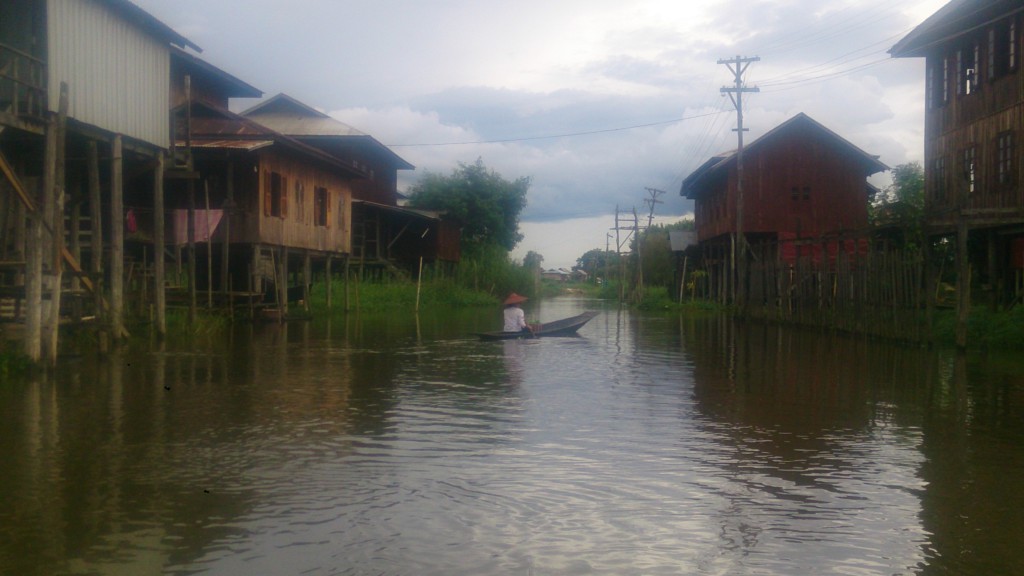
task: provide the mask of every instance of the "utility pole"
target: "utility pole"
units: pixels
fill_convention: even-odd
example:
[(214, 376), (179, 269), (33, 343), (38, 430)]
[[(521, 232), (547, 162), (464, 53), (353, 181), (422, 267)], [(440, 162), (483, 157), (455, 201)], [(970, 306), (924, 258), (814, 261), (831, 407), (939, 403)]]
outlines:
[[(619, 273), (619, 302), (625, 302), (625, 275), (624, 262), (622, 256), (624, 245), (628, 245), (629, 238), (635, 234), (637, 229), (636, 220), (636, 211), (634, 207), (633, 211), (632, 226), (624, 225), (629, 223), (630, 219), (625, 215), (621, 213), (617, 204), (615, 216), (615, 224), (614, 228), (615, 232)], [(619, 232), (624, 230), (629, 232), (623, 237)]]
[(665, 191), (653, 188), (647, 187), (645, 189), (648, 193), (649, 197), (644, 199), (645, 204), (649, 205), (649, 212), (647, 228), (651, 228), (656, 204), (664, 203), (657, 198), (666, 193)]
[(746, 303), (746, 244), (744, 230), (743, 162), (743, 107), (742, 94), (746, 92), (759, 92), (758, 87), (744, 87), (743, 82), (743, 75), (751, 63), (759, 61), (760, 57), (741, 57), (737, 55), (734, 59), (718, 59), (718, 64), (724, 64), (734, 74), (734, 87), (721, 87), (721, 93), (728, 94), (737, 112), (737, 126), (735, 130), (738, 136), (737, 159), (737, 173), (736, 222), (736, 241), (733, 248), (733, 260), (738, 272), (737, 283), (735, 292), (736, 302), (742, 310)]

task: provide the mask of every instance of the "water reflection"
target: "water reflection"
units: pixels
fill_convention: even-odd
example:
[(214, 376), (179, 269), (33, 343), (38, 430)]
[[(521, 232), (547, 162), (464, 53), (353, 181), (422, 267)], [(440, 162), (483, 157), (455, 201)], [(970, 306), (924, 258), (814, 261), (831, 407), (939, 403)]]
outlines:
[[(667, 318), (611, 308), (584, 326), (580, 338), (479, 342), (469, 334), (493, 328), (494, 319), (477, 314), (367, 317), (300, 324), (241, 327), (226, 338), (197, 345), (119, 351), (102, 363), (86, 355), (54, 376), (0, 385), (0, 459), (8, 465), (0, 480), (0, 574), (258, 573), (509, 574), (1010, 574), (1022, 567), (1019, 479), (1024, 469), (1024, 367), (1019, 357), (957, 356), (758, 324), (738, 325), (728, 318)], [(542, 319), (570, 316), (597, 303), (569, 299), (539, 302), (528, 313)]]

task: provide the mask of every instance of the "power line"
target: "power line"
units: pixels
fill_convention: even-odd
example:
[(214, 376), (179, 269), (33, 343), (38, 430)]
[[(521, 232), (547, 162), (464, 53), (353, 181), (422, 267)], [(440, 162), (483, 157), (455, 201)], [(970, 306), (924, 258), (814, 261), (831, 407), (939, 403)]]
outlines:
[(720, 114), (722, 110), (703, 114), (663, 121), (621, 127), (541, 136), (488, 140), (453, 142), (404, 144), (388, 144), (387, 147), (417, 147), (440, 146), (469, 145), (505, 143), (563, 138), (624, 131), (643, 128), (673, 124), (689, 120)]

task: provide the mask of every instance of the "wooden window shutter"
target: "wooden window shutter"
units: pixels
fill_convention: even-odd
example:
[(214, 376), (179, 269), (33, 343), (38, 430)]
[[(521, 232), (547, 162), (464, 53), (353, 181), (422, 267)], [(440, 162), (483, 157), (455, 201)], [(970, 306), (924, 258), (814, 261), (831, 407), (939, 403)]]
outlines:
[(264, 171), (264, 215), (269, 217), (272, 213), (272, 179), (270, 171)]
[(288, 182), (286, 176), (281, 176), (281, 185), (280, 208), (280, 214), (282, 219), (286, 218), (288, 214)]
[(329, 189), (325, 189), (325, 223), (326, 227), (331, 228), (331, 194)]

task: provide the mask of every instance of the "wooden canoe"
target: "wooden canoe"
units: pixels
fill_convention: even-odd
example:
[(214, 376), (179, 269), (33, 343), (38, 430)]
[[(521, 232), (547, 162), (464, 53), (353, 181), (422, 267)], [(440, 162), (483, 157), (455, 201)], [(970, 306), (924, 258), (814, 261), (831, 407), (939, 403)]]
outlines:
[(506, 332), (502, 331), (481, 333), (477, 334), (483, 340), (502, 340), (541, 337), (557, 337), (574, 336), (580, 328), (600, 313), (596, 311), (588, 311), (579, 315), (539, 325), (535, 330), (533, 334), (520, 332)]

